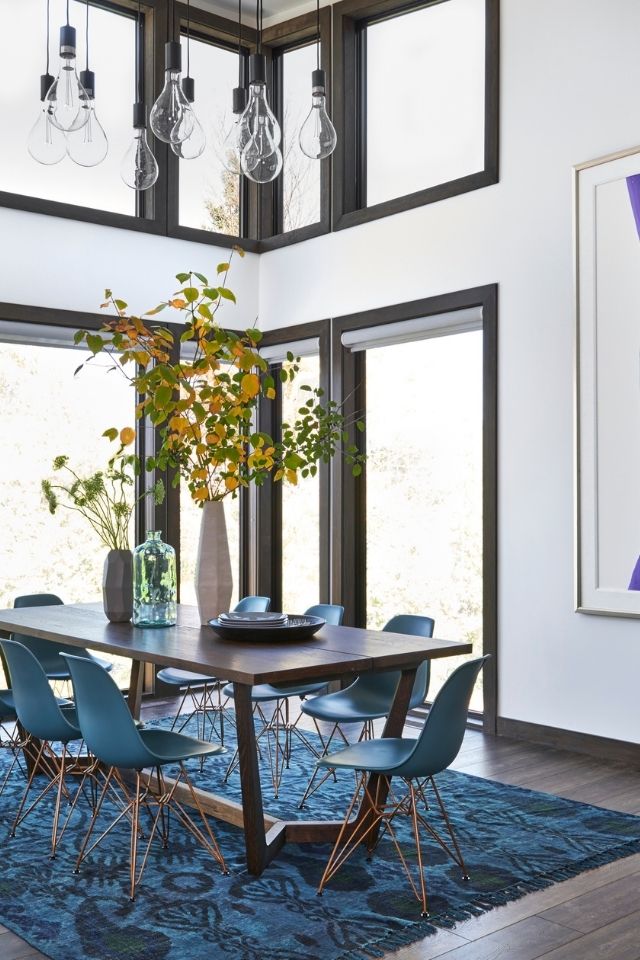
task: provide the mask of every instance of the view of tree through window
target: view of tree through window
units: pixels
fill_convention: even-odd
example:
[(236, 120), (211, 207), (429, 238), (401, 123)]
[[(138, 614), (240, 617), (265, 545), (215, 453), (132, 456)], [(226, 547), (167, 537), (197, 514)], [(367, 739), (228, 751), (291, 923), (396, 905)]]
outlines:
[[(121, 160), (133, 137), (131, 111), (134, 87), (134, 48), (135, 22), (133, 18), (113, 11), (90, 6), (90, 66), (96, 75), (96, 112), (109, 140), (109, 151), (104, 161), (96, 167), (89, 168), (77, 165), (67, 156), (55, 165), (45, 166), (33, 159), (27, 151), (27, 142), (31, 129), (41, 115), (40, 78), (46, 68), (46, 0), (0, 0), (0, 37), (23, 37), (23, 42), (5, 43), (3, 55), (5, 74), (13, 79), (2, 100), (3, 126), (11, 135), (4, 137), (0, 157), (0, 191), (135, 215), (135, 192), (124, 184), (120, 175)], [(67, 21), (65, 0), (51, 0), (51, 56), (50, 71), (55, 77), (59, 68), (58, 42), (59, 28)], [(71, 0), (70, 21), (77, 31), (78, 53), (78, 71), (85, 68), (85, 29), (86, 3)], [(73, 135), (82, 136), (82, 130)]]
[(311, 75), (316, 66), (316, 43), (285, 51), (282, 64), (283, 82), (283, 124), (282, 223), (284, 232), (318, 222), (320, 218), (320, 162), (308, 158), (301, 152), (298, 140), (299, 131), (311, 108)]
[[(435, 619), (435, 635), (449, 640), (472, 642), (475, 656), (482, 654), (482, 333), (475, 331), (367, 350), (366, 358), (367, 400), (366, 422), (368, 459), (366, 471), (367, 495), (367, 626), (377, 630), (396, 613), (427, 614)], [(462, 659), (448, 658), (433, 661), (429, 700)], [(480, 680), (471, 702), (472, 709), (482, 710), (482, 689)], [(390, 376), (394, 390), (389, 394)]]
[[(97, 359), (75, 377), (73, 373), (87, 352), (77, 349), (0, 343), (0, 401), (4, 410), (12, 412), (3, 420), (3, 448), (12, 454), (5, 457), (0, 478), (0, 512), (3, 534), (0, 556), (0, 605), (8, 608), (19, 594), (55, 593), (66, 603), (101, 601), (102, 569), (107, 550), (83, 516), (61, 507), (52, 517), (41, 493), (41, 479), (55, 477), (51, 464), (56, 456), (66, 454), (79, 475), (89, 475), (105, 467), (116, 447), (100, 435), (107, 427), (134, 426), (134, 394), (126, 378), (109, 371), (110, 363)], [(114, 674), (121, 686), (129, 685), (130, 661), (113, 658), (117, 665)]]
[(366, 206), (405, 195), (482, 170), (484, 166), (484, 140), (485, 0), (449, 0), (366, 26)]
[[(297, 486), (284, 482), (282, 488), (282, 586), (283, 608), (286, 612), (302, 613), (310, 606), (319, 602), (319, 477), (299, 478)], [(283, 385), (282, 409), (282, 423), (293, 423), (298, 415), (298, 410), (310, 397), (309, 392), (299, 389), (302, 384), (315, 388), (319, 386), (320, 368), (319, 356), (302, 357), (299, 374), (296, 379)]]
[[(233, 121), (232, 104), (232, 89), (238, 85), (238, 53), (207, 42), (191, 38), (190, 71), (195, 80), (197, 116), (204, 129), (207, 139), (207, 146), (199, 158), (180, 163), (179, 196), (181, 225), (236, 236), (240, 234), (239, 177), (225, 169), (223, 162), (223, 141)], [(182, 36), (183, 61), (186, 65), (186, 38)]]

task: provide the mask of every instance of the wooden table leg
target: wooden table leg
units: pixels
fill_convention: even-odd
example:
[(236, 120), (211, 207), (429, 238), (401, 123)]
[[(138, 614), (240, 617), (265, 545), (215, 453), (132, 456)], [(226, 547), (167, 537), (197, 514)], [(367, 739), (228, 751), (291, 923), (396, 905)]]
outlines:
[(131, 713), (134, 719), (139, 719), (140, 715), (144, 672), (144, 662), (139, 660), (132, 660), (131, 667), (130, 681), (128, 695), (128, 705)]
[(236, 717), (236, 725), (242, 798), (246, 856), (249, 873), (257, 876), (262, 873), (269, 859), (264, 824), (263, 804), (254, 726), (250, 686), (234, 683), (234, 693)]

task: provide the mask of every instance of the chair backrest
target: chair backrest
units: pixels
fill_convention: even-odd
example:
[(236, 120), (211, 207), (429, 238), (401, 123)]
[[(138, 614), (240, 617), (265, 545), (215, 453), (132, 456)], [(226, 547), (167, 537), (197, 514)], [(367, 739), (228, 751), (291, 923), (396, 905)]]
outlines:
[(305, 615), (321, 617), (329, 624), (334, 625), (341, 625), (344, 613), (344, 607), (337, 604), (317, 604), (308, 608), (305, 612)]
[[(40, 663), (47, 674), (68, 674), (67, 666), (60, 656), (61, 652), (88, 656), (87, 652), (67, 644), (20, 634), (12, 634), (11, 638), (29, 649)], [(14, 601), (14, 609), (45, 606), (62, 605), (63, 601), (56, 595), (46, 593), (18, 596)]]
[(21, 724), (28, 733), (41, 740), (67, 742), (78, 737), (79, 730), (65, 718), (60, 709), (43, 669), (35, 655), (24, 645), (14, 640), (1, 640), (0, 644), (10, 672), (16, 713)]
[[(358, 698), (369, 697), (377, 704), (387, 703), (387, 709), (383, 712), (388, 712), (392, 704), (401, 674), (399, 670), (379, 671), (360, 675), (350, 689), (357, 685)], [(414, 636), (432, 637), (435, 623), (432, 617), (415, 615), (398, 615), (391, 618), (383, 628), (383, 632), (402, 633)], [(427, 694), (430, 678), (430, 660), (424, 660), (417, 669), (409, 706), (410, 709), (423, 704)]]
[(241, 599), (236, 605), (234, 609), (238, 612), (266, 612), (269, 610), (271, 603), (271, 598), (260, 596), (248, 596)]
[(110, 766), (141, 769), (154, 763), (154, 759), (143, 743), (127, 705), (117, 684), (100, 665), (92, 660), (67, 654), (63, 654), (72, 678), (79, 725), (88, 748), (98, 759)]
[(445, 769), (454, 761), (461, 747), (466, 727), (469, 704), (475, 682), (488, 657), (484, 656), (461, 664), (447, 679), (435, 698), (411, 757), (396, 771), (400, 776), (415, 777), (431, 776)]
[[(429, 638), (433, 637), (435, 622), (431, 617), (419, 615), (401, 614), (393, 617), (383, 626), (383, 631)], [(430, 671), (431, 661), (427, 658), (417, 669), (409, 707), (412, 709), (423, 704), (426, 698), (430, 682)]]

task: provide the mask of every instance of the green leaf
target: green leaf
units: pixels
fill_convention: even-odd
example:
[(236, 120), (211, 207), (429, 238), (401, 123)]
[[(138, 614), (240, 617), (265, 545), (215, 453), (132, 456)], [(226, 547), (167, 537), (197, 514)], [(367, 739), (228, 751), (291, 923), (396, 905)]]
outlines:
[(168, 403), (170, 403), (172, 396), (172, 389), (168, 386), (159, 386), (155, 392), (155, 398), (156, 406), (161, 408), (166, 407)]
[(102, 337), (98, 335), (94, 334), (88, 334), (86, 340), (88, 347), (95, 356), (98, 353), (102, 350), (104, 345)]
[(365, 431), (365, 425), (364, 421), (360, 420), (359, 420), (355, 422), (355, 425), (358, 430), (358, 431), (363, 432)]
[(118, 430), (115, 428), (109, 428), (103, 432), (102, 436), (107, 438), (111, 441), (114, 441), (118, 436)]
[(230, 290), (220, 286), (219, 291), (220, 295), (225, 299), (229, 300), (236, 303), (236, 298), (234, 293)]
[(189, 273), (184, 273), (184, 272), (176, 275), (176, 279), (177, 279), (179, 283), (183, 284), (189, 281), (191, 274)]
[(279, 374), (280, 379), (282, 383), (286, 383), (288, 379), (287, 371), (283, 369), (280, 369)]
[(194, 276), (200, 281), (200, 283), (206, 286), (208, 284), (208, 280), (203, 274), (196, 272), (194, 272)]
[(303, 466), (306, 461), (293, 451), (286, 456), (284, 460), (285, 466), (291, 469), (297, 469)]
[(188, 303), (192, 303), (196, 301), (199, 297), (199, 292), (197, 288), (193, 287), (185, 287), (182, 292), (184, 296)]
[(227, 262), (223, 262), (218, 264), (217, 269), (217, 274), (219, 275), (228, 271), (230, 266), (231, 265)]
[(294, 354), (290, 351), (287, 351), (286, 357), (289, 362), (293, 362), (294, 358)]
[(74, 335), (74, 344), (78, 345), (84, 338), (86, 332), (82, 330), (78, 330)]
[(121, 311), (127, 310), (126, 309), (128, 305), (125, 301), (124, 301), (120, 299), (117, 299), (114, 301), (117, 309)]
[(166, 308), (168, 304), (166, 302), (158, 305), (153, 309), (146, 312), (145, 316), (152, 316), (157, 314)]
[(356, 477), (360, 476), (362, 472), (362, 468), (361, 464), (355, 464), (352, 469), (352, 474), (355, 478)]
[(256, 328), (252, 328), (245, 331), (248, 338), (255, 344), (259, 343), (263, 337), (263, 333)]
[(201, 316), (210, 321), (214, 319), (209, 306), (203, 303), (198, 306), (197, 311)]
[(218, 299), (219, 294), (218, 289), (216, 288), (206, 287), (203, 291), (203, 295), (212, 300)]

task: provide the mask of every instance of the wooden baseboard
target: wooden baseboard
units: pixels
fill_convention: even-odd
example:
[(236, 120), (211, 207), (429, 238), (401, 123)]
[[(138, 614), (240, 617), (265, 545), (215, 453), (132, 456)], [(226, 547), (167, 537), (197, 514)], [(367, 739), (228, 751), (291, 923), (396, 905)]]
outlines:
[(576, 752), (621, 763), (640, 769), (640, 744), (573, 731), (502, 717), (497, 718), (497, 735), (537, 743), (559, 749)]

